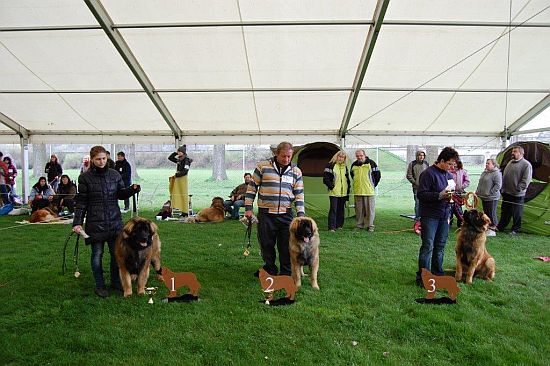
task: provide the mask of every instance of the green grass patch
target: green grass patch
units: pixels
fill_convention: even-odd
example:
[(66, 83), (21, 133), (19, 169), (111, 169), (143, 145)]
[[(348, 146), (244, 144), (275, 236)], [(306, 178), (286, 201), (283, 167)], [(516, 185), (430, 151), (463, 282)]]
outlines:
[[(476, 280), (472, 286), (462, 285), (457, 305), (430, 306), (417, 304), (414, 300), (426, 294), (414, 284), (420, 238), (407, 230), (413, 222), (397, 215), (409, 209), (410, 201), (381, 198), (378, 203), (375, 233), (353, 231), (353, 219), (347, 220), (344, 229), (332, 234), (326, 231), (326, 218), (317, 218), (321, 232), (319, 283), (321, 291), (312, 291), (306, 278), (294, 304), (286, 307), (269, 307), (259, 302), (263, 297), (258, 280), (251, 275), (262, 264), (255, 241), (251, 255), (245, 260), (242, 256), (245, 228), (241, 223), (233, 221), (216, 224), (183, 224), (175, 222), (158, 222), (162, 245), (162, 264), (176, 271), (194, 271), (202, 285), (199, 303), (160, 303), (169, 291), (151, 275), (149, 284), (160, 287), (153, 305), (148, 305), (146, 296), (124, 299), (119, 295), (101, 299), (93, 294), (93, 281), (90, 265), (90, 248), (82, 245), (79, 261), (81, 277), (77, 279), (72, 275), (72, 240), (69, 252), (69, 274), (61, 275), (62, 248), (70, 229), (67, 225), (43, 225), (21, 226), (13, 223), (21, 217), (0, 217), (2, 264), (0, 268), (0, 295), (3, 303), (0, 309), (0, 363), (17, 365), (70, 364), (170, 364), (203, 365), (241, 364), (352, 365), (378, 364), (401, 365), (548, 365), (550, 322), (550, 264), (532, 260), (536, 256), (550, 254), (549, 238), (527, 235), (509, 237), (503, 234), (488, 240), (488, 248), (498, 264), (494, 283)], [(451, 232), (443, 267), (453, 272), (456, 234)], [(142, 210), (142, 216), (152, 218), (156, 210)], [(108, 278), (108, 254), (103, 264)], [(236, 177), (226, 189), (239, 181)]]

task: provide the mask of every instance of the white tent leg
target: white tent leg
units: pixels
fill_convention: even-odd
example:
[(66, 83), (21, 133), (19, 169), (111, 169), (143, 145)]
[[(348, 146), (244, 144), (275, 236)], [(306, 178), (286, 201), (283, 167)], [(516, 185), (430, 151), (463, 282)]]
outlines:
[(23, 201), (24, 203), (28, 203), (28, 198), (30, 194), (29, 175), (29, 158), (28, 154), (29, 146), (29, 140), (24, 137), (20, 138), (21, 156), (21, 160), (22, 164), (21, 168), (22, 172), (22, 179), (23, 191), (22, 189)]

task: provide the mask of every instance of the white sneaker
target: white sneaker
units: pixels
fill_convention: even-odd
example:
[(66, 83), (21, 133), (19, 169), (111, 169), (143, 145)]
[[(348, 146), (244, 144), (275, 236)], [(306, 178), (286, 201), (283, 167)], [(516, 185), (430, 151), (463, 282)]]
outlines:
[(120, 211), (122, 213), (126, 213), (130, 210), (129, 209), (125, 209), (121, 208)]
[(486, 232), (486, 236), (491, 237), (492, 237), (496, 236), (496, 232), (492, 230), (488, 229)]

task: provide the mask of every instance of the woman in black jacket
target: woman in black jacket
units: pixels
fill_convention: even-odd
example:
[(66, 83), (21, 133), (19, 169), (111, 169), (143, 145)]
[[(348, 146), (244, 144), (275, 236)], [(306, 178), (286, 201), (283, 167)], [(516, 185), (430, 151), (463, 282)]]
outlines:
[(125, 189), (120, 173), (107, 167), (107, 157), (105, 148), (101, 146), (94, 146), (90, 151), (90, 169), (79, 176), (78, 183), (78, 193), (76, 201), (73, 224), (73, 232), (82, 233), (82, 225), (86, 216), (85, 230), (88, 237), (85, 244), (90, 244), (92, 249), (91, 258), (91, 264), (96, 286), (95, 293), (102, 298), (106, 297), (110, 294), (105, 287), (103, 275), (102, 260), (104, 247), (104, 243), (107, 242), (110, 254), (110, 266), (111, 288), (117, 290), (121, 289), (119, 269), (115, 259), (115, 241), (123, 226), (119, 205), (117, 200), (121, 200), (132, 196), (140, 190), (140, 186), (135, 184)]
[(55, 192), (57, 192), (57, 188), (59, 184), (60, 176), (62, 175), (63, 171), (62, 167), (60, 163), (56, 154), (52, 154), (50, 161), (46, 164), (44, 172), (47, 174), (48, 182), (51, 186)]
[(60, 213), (66, 207), (70, 213), (74, 212), (75, 199), (77, 192), (77, 188), (76, 184), (71, 181), (68, 175), (64, 174), (61, 177), (59, 186), (58, 187), (57, 193), (54, 197), (54, 201), (56, 204)]

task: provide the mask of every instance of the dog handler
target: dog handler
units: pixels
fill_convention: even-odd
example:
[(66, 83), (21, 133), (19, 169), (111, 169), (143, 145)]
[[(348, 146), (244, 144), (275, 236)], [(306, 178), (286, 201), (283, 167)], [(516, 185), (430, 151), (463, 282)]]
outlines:
[(291, 206), (294, 201), (298, 217), (305, 216), (302, 172), (299, 168), (291, 163), (293, 148), (289, 142), (282, 142), (277, 146), (275, 158), (259, 163), (253, 174), (253, 179), (248, 185), (245, 199), (246, 217), (252, 217), (253, 201), (258, 193), (258, 237), (263, 259), (265, 263), (263, 267), (269, 274), (276, 275), (278, 271), (277, 265), (275, 264), (276, 256), (275, 245), (279, 253), (280, 275), (291, 275), (291, 267), (289, 247), (289, 230), (293, 215)]
[(453, 178), (449, 171), (455, 162), (459, 157), (457, 151), (450, 147), (445, 147), (440, 153), (435, 164), (426, 169), (420, 176), (418, 190), (418, 196), (420, 203), (419, 211), (421, 219), (421, 235), (422, 243), (419, 251), (418, 266), (418, 271), (416, 275), (416, 284), (422, 287), (421, 270), (425, 268), (438, 276), (443, 275), (443, 267), (444, 250), (448, 238), (450, 211), (450, 181), (454, 183)]
[(90, 237), (86, 239), (86, 244), (91, 245), (91, 265), (95, 281), (95, 293), (102, 298), (108, 297), (109, 293), (105, 286), (103, 274), (102, 260), (104, 247), (104, 243), (107, 242), (110, 254), (110, 269), (111, 289), (121, 290), (121, 286), (118, 266), (115, 259), (115, 241), (123, 226), (120, 209), (117, 200), (122, 200), (130, 197), (141, 190), (136, 183), (126, 189), (121, 176), (117, 171), (108, 168), (106, 150), (101, 146), (94, 146), (90, 151), (91, 164), (89, 169), (78, 177), (78, 193), (76, 201), (73, 224), (73, 231), (80, 234), (84, 220), (86, 217), (85, 232)]

